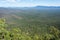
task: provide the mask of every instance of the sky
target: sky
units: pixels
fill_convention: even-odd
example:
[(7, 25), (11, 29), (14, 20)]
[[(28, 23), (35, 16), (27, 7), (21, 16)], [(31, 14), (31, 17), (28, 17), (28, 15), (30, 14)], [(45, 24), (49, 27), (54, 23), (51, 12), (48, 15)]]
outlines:
[(60, 6), (60, 0), (0, 0), (0, 7), (26, 7), (39, 6)]

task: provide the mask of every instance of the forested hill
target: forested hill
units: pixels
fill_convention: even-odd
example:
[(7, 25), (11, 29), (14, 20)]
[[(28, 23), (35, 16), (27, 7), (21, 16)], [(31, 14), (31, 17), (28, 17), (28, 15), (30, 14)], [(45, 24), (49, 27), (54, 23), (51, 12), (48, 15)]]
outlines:
[[(6, 18), (8, 22), (12, 22), (13, 20), (13, 24), (15, 22), (18, 24), (22, 22), (20, 22), (16, 21), (19, 20), (23, 21), (22, 20), (26, 22), (23, 22), (23, 23), (28, 22), (28, 24), (30, 20), (30, 22), (35, 21), (36, 23), (36, 21), (41, 23), (51, 25), (58, 26), (59, 28), (60, 24), (60, 20), (59, 22), (60, 18), (60, 6), (55, 7), (57, 6), (36, 6), (34, 7), (13, 7), (15, 8), (11, 7), (6, 7), (8, 8), (4, 7), (0, 7), (0, 17), (2, 17)], [(18, 19), (16, 20), (14, 19)], [(10, 20), (9, 21), (9, 19), (10, 19)]]

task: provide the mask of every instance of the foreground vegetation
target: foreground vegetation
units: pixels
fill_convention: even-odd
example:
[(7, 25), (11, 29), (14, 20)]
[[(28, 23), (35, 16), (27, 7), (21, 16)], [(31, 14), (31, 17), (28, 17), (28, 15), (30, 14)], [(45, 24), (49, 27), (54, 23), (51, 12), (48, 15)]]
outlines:
[[(10, 26), (6, 24), (5, 19), (0, 19), (0, 40), (60, 40), (60, 30), (53, 26), (51, 26), (47, 28), (47, 32), (45, 34), (45, 32), (40, 34), (34, 33), (33, 35), (28, 32), (27, 33), (21, 30), (20, 28), (16, 27), (10, 29), (9, 27)], [(42, 30), (41, 29), (41, 31), (42, 31)]]

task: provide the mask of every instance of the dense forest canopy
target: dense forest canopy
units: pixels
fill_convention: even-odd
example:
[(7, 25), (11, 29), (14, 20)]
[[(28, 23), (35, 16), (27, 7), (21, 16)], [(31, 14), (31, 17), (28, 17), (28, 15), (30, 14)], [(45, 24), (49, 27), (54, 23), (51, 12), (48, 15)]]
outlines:
[(20, 9), (16, 8), (4, 8), (2, 9), (1, 7), (0, 12), (1, 15), (0, 20), (0, 40), (60, 40), (60, 8), (53, 8), (49, 7), (47, 8), (43, 7), (45, 8), (35, 7), (31, 7), (33, 8), (18, 8)]

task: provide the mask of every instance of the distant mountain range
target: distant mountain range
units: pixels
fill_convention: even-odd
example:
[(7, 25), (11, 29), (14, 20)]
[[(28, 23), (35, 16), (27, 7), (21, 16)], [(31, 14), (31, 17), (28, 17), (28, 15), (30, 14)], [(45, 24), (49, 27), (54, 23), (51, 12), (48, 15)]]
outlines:
[(36, 6), (32, 7), (0, 7), (0, 9), (4, 8), (2, 9), (7, 8), (18, 8), (16, 9), (21, 8), (60, 8), (60, 6)]
[(33, 11), (34, 9), (34, 11), (47, 10), (47, 9), (50, 10), (56, 10), (60, 11), (60, 6), (36, 6), (32, 7), (0, 7), (0, 17), (3, 17), (1, 16), (9, 13), (17, 13), (27, 11)]

